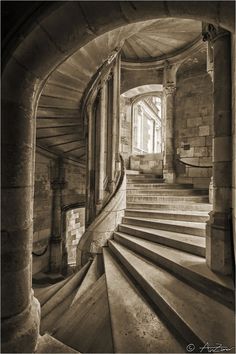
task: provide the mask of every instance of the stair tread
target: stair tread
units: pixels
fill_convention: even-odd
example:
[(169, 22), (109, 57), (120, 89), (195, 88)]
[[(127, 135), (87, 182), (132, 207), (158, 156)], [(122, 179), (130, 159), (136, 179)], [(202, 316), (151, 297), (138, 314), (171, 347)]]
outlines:
[(111, 317), (114, 347), (115, 352), (125, 353), (156, 352), (160, 353), (165, 352), (183, 352), (183, 348), (177, 341), (170, 331), (163, 322), (157, 315), (131, 281), (123, 271), (107, 248), (103, 248), (104, 261)]
[(111, 329), (109, 305), (108, 302), (105, 275), (102, 275), (81, 297), (79, 301), (69, 308), (64, 314), (61, 321), (57, 321), (54, 325), (53, 335), (59, 340), (75, 349), (76, 349), (83, 353), (113, 353), (112, 333)]
[(89, 287), (97, 281), (102, 274), (98, 267), (98, 256), (96, 256), (93, 261), (78, 290), (72, 302), (71, 306), (73, 306), (83, 294), (87, 291)]
[[(114, 241), (109, 241), (119, 252), (131, 266), (138, 275), (142, 277), (142, 282), (141, 286), (146, 290), (148, 285), (181, 319), (203, 343), (209, 342), (213, 343), (217, 342), (221, 343), (225, 343), (230, 347), (234, 345), (234, 312), (215, 300), (209, 296), (202, 293), (177, 278), (165, 270), (146, 260), (125, 247)], [(152, 301), (156, 298), (152, 296)]]
[[(156, 230), (148, 228), (135, 226), (136, 227), (129, 227), (131, 226), (125, 224), (121, 224), (123, 227), (124, 225), (126, 229), (128, 228), (132, 230), (137, 230), (154, 235), (157, 235), (166, 238), (178, 241), (178, 242), (189, 243), (189, 244), (198, 246), (204, 248), (206, 243), (205, 238), (201, 237), (198, 237), (193, 235), (180, 233), (162, 230)], [(125, 236), (125, 235), (129, 235), (123, 232), (117, 231), (115, 233), (121, 234)]]
[[(153, 188), (137, 189), (139, 188), (127, 188), (127, 190), (133, 190), (137, 191), (136, 190), (145, 192), (146, 191), (151, 191), (156, 192), (158, 191), (165, 192), (170, 191), (174, 193), (177, 190), (170, 188), (162, 188), (159, 190), (158, 189), (153, 191)], [(181, 189), (177, 189), (178, 192), (189, 191), (187, 192), (191, 191), (195, 191), (193, 192), (198, 191), (205, 191), (207, 196), (208, 194), (208, 190), (206, 189), (199, 189), (187, 188), (183, 188)]]
[(130, 220), (147, 221), (154, 224), (160, 224), (158, 223), (165, 224), (169, 224), (179, 226), (192, 227), (201, 229), (205, 229), (206, 222), (200, 222), (182, 221), (178, 220), (160, 219), (134, 217), (129, 217), (125, 216), (124, 219), (126, 220)]
[(39, 336), (38, 342), (37, 344), (36, 353), (54, 353), (52, 354), (59, 353), (80, 353), (61, 342), (56, 339), (48, 334), (44, 334), (43, 336)]
[(156, 211), (152, 209), (132, 209), (126, 208), (126, 211), (129, 212), (141, 212), (153, 214), (159, 213), (160, 214), (167, 214), (186, 215), (203, 216), (207, 216), (208, 214), (208, 212), (206, 211), (190, 211), (172, 210), (166, 210), (164, 211), (160, 210), (156, 210)]
[(210, 270), (207, 265), (205, 259), (199, 256), (195, 255), (179, 250), (166, 246), (155, 243), (154, 242), (135, 237), (134, 236), (126, 235), (125, 238), (129, 240), (135, 244), (137, 244), (171, 261), (181, 266), (182, 267), (187, 269), (202, 276), (203, 277), (208, 279), (230, 290), (234, 290), (233, 280), (228, 276), (219, 275)]

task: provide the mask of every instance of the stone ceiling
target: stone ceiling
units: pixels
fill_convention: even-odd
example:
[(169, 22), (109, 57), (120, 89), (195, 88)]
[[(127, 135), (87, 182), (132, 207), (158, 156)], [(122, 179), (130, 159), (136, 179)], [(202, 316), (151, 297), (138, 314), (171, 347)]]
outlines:
[(136, 33), (127, 38), (122, 49), (122, 59), (126, 61), (149, 61), (167, 58), (169, 56), (174, 55), (188, 47), (198, 40), (201, 34), (201, 23), (202, 22), (188, 19), (180, 19), (169, 18), (165, 19), (160, 19), (148, 24), (146, 27), (143, 27)]

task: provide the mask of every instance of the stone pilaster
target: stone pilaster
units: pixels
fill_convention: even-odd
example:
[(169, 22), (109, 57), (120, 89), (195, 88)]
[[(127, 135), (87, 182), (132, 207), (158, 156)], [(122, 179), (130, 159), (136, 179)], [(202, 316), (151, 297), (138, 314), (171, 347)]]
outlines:
[(62, 225), (62, 213), (61, 209), (62, 203), (62, 191), (65, 187), (65, 183), (64, 179), (62, 175), (62, 164), (60, 160), (58, 163), (58, 177), (52, 181), (51, 186), (53, 193), (52, 216), (52, 235), (50, 241), (50, 273), (61, 273), (62, 265), (62, 229), (61, 231)]
[(209, 24), (203, 24), (203, 41), (209, 41), (213, 51), (213, 97), (214, 103), (213, 130), (213, 210), (210, 214), (210, 220), (207, 226), (207, 251), (206, 255), (207, 259), (207, 263), (211, 269), (223, 274), (230, 274), (232, 271), (231, 246), (231, 239), (230, 224), (232, 199), (232, 150), (231, 127), (231, 66), (230, 61), (231, 57), (230, 48), (230, 33), (217, 26)]
[(163, 174), (166, 182), (171, 183), (175, 182), (175, 172), (174, 157), (175, 153), (174, 148), (174, 104), (176, 88), (174, 83), (169, 83), (167, 82), (164, 89), (165, 121), (165, 134), (164, 157), (164, 165)]

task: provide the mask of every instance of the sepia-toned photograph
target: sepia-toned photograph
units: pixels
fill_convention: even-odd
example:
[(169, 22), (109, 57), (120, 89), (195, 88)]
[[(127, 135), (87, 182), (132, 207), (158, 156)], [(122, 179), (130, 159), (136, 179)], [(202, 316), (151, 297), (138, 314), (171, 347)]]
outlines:
[(235, 1), (168, 1), (99, 1), (8, 1), (1, 1), (2, 48), (1, 110), (1, 353), (74, 353), (83, 354), (140, 353), (236, 353), (235, 334), (235, 255), (236, 233), (236, 126), (235, 101)]

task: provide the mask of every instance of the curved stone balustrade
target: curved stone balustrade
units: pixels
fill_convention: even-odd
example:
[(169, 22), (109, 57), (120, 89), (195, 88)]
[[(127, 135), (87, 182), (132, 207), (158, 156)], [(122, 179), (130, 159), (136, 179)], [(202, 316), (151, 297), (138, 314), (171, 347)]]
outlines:
[(114, 192), (106, 204), (101, 210), (95, 219), (90, 225), (85, 232), (80, 240), (77, 250), (77, 266), (80, 267), (89, 259), (87, 258), (93, 257), (95, 254), (102, 253), (102, 247), (106, 245), (106, 243), (113, 233), (117, 226), (121, 222), (126, 206), (126, 175), (125, 171), (124, 162), (122, 157), (120, 154), (121, 164), (121, 169), (117, 184)]

